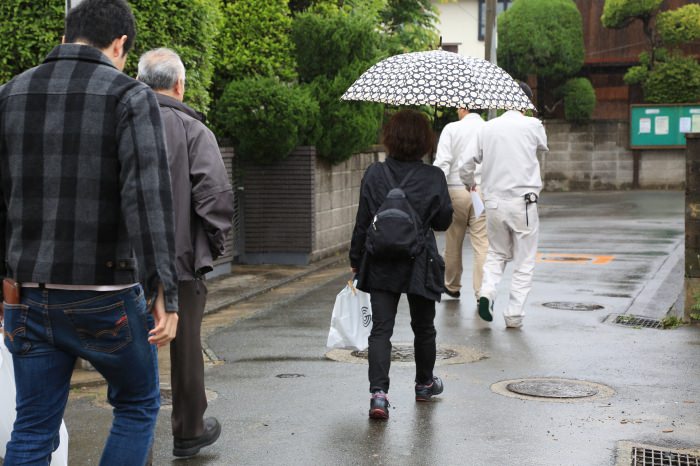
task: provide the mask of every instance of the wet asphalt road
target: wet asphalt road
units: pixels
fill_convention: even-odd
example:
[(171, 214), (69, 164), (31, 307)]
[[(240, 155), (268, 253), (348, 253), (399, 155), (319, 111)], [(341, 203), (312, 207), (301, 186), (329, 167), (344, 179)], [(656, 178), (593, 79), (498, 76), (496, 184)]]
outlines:
[[(615, 193), (546, 194), (542, 196), (540, 254), (523, 330), (505, 330), (500, 311), (507, 300), (508, 273), (498, 293), (494, 323), (481, 322), (469, 293), (471, 253), (466, 245), (463, 301), (445, 299), (439, 306), (436, 321), (439, 346), (462, 346), (486, 355), (477, 362), (437, 366), (436, 373), (445, 380), (445, 394), (431, 403), (416, 404), (413, 400), (413, 366), (392, 365), (391, 408), (389, 422), (368, 421), (367, 365), (327, 360), (325, 342), (334, 298), (349, 276), (342, 276), (291, 301), (279, 303), (208, 338), (209, 346), (225, 363), (207, 367), (207, 387), (213, 392), (208, 414), (218, 417), (225, 429), (219, 442), (191, 460), (174, 460), (170, 453), (169, 412), (165, 407), (160, 415), (154, 461), (155, 465), (375, 465), (459, 465), (615, 465), (617, 441), (625, 440), (678, 448), (700, 448), (700, 328), (687, 326), (667, 331), (618, 326), (606, 321), (611, 314), (636, 314), (659, 318), (674, 304), (682, 284), (683, 220), (683, 193), (674, 192), (629, 192)], [(88, 390), (84, 396), (73, 395), (65, 417), (71, 436), (71, 465), (96, 465), (111, 412)], [(570, 402), (524, 400), (496, 393), (491, 386), (499, 381), (531, 377), (554, 377), (595, 382), (610, 388), (612, 394)], [(402, 298), (393, 343), (411, 343), (406, 301)], [(595, 311), (554, 310), (542, 305), (553, 301), (601, 306)]]

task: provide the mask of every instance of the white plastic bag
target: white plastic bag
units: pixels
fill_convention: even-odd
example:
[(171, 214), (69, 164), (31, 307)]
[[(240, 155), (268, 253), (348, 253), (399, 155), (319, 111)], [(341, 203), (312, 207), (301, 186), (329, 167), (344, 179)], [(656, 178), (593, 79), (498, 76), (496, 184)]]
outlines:
[[(12, 355), (6, 347), (3, 340), (2, 330), (0, 327), (0, 458), (4, 458), (6, 451), (6, 445), (10, 438), (15, 418), (16, 418), (15, 401), (16, 393), (14, 379), (14, 371), (12, 363)], [(64, 423), (62, 422), (60, 430), (60, 443), (59, 447), (52, 455), (51, 466), (66, 466), (68, 463), (68, 434)]]
[(363, 350), (368, 347), (368, 339), (372, 326), (372, 319), (370, 299), (370, 295), (360, 290), (356, 289), (352, 281), (348, 281), (347, 285), (338, 293), (333, 310), (327, 342), (327, 347)]

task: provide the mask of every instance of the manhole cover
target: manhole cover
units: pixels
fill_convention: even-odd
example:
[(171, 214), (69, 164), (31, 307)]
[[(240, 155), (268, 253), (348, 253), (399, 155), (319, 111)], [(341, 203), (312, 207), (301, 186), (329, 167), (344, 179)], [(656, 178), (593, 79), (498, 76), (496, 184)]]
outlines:
[(527, 400), (570, 403), (608, 398), (615, 393), (611, 388), (597, 383), (572, 379), (550, 378), (529, 378), (497, 382), (491, 386), (491, 390), (500, 395)]
[[(413, 345), (392, 345), (391, 360), (399, 362), (413, 362), (415, 359), (415, 353)], [(436, 351), (436, 360), (447, 360), (455, 357), (459, 354), (454, 350), (447, 348), (442, 348), (438, 347)], [(368, 359), (368, 350), (364, 350), (362, 351), (353, 351), (351, 355), (358, 358)]]
[[(480, 351), (473, 348), (457, 345), (438, 345), (436, 353), (436, 365), (444, 365), (461, 364), (478, 361), (488, 357)], [(325, 354), (326, 358), (336, 361), (343, 362), (361, 364), (367, 364), (368, 350), (359, 351), (346, 349), (332, 349)], [(401, 366), (410, 366), (415, 364), (413, 345), (408, 343), (395, 343), (392, 349), (392, 363)]]
[(640, 316), (630, 315), (617, 315), (613, 321), (614, 324), (631, 327), (640, 328), (648, 328), (659, 329), (663, 328), (661, 321)]
[(598, 394), (599, 390), (592, 386), (575, 381), (563, 380), (558, 380), (544, 381), (540, 380), (530, 381), (526, 380), (521, 382), (510, 383), (506, 387), (509, 391), (523, 395), (547, 398), (576, 398), (589, 397)]
[(553, 309), (560, 310), (587, 311), (593, 311), (597, 310), (604, 309), (604, 307), (600, 305), (595, 304), (591, 304), (571, 302), (548, 302), (543, 304), (543, 306)]
[(302, 378), (306, 376), (304, 374), (290, 373), (285, 373), (283, 374), (277, 374), (276, 377), (279, 378)]

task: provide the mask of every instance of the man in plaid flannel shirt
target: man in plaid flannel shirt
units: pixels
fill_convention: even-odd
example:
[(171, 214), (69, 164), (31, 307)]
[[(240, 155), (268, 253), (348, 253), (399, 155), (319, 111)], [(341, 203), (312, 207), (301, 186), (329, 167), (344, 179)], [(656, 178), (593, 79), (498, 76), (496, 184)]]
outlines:
[(125, 0), (85, 0), (67, 15), (64, 43), (52, 50), (42, 64), (19, 75), (0, 88), (0, 274), (21, 283), (21, 302), (4, 304), (4, 341), (13, 355), (17, 393), (17, 417), (4, 464), (46, 464), (59, 443), (58, 433), (68, 395), (72, 370), (78, 356), (88, 361), (107, 379), (114, 420), (101, 461), (102, 465), (144, 465), (152, 442), (160, 401), (156, 348), (173, 340), (177, 325), (177, 292), (171, 188), (159, 106), (149, 87), (121, 73), (135, 36), (135, 20)]

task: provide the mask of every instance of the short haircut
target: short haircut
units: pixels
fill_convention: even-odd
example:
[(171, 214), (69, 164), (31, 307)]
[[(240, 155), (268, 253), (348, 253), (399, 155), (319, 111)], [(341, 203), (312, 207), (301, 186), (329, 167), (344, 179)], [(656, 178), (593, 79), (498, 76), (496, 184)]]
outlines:
[(430, 126), (429, 120), (425, 114), (416, 110), (404, 109), (393, 115), (389, 121), (384, 127), (382, 141), (386, 148), (389, 156), (398, 160), (411, 161), (419, 160), (425, 155), (433, 152), (435, 145), (435, 135)]
[(124, 45), (124, 54), (130, 51), (133, 45), (136, 33), (134, 17), (130, 7), (125, 0), (85, 0), (71, 9), (65, 19), (65, 42), (70, 43), (81, 41), (100, 49), (106, 49), (114, 40), (126, 35), (127, 39)]
[(533, 93), (531, 89), (528, 84), (527, 84), (523, 81), (518, 81), (518, 83), (520, 87), (531, 102), (533, 99)]
[(178, 54), (172, 50), (167, 48), (159, 48), (144, 53), (140, 58), (138, 64), (138, 74), (137, 79), (143, 82), (155, 90), (169, 90), (173, 88), (179, 79), (185, 79), (185, 68)]

